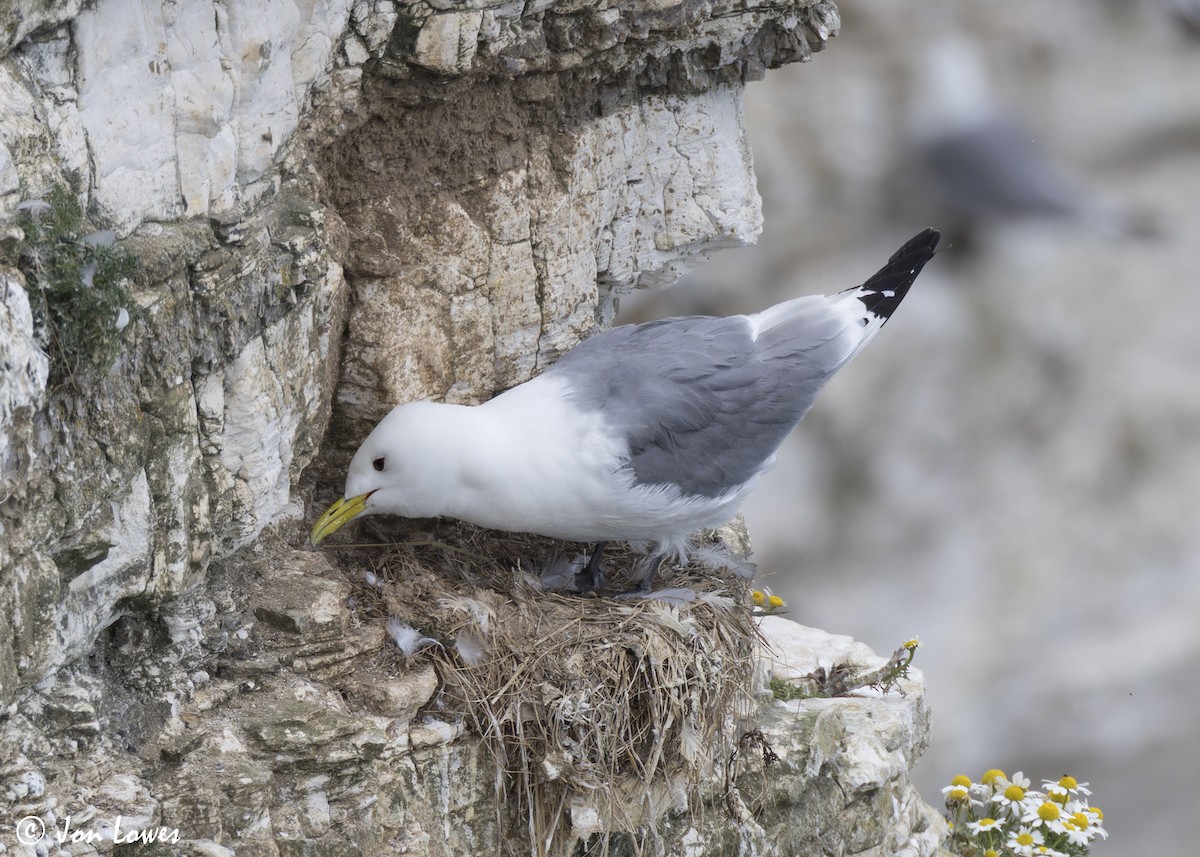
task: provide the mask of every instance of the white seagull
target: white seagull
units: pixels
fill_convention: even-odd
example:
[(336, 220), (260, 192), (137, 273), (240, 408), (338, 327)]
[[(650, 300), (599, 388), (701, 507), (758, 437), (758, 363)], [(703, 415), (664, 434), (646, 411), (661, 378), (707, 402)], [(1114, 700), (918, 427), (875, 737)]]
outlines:
[[(941, 234), (928, 228), (908, 241), (866, 283), (831, 296), (807, 296), (789, 300), (752, 315), (678, 317), (614, 328), (587, 339), (538, 376), (476, 407), (421, 401), (397, 406), (379, 423), (352, 457), (343, 494), (316, 522), (310, 536), (314, 545), (357, 516), (387, 513), (413, 518), (450, 517), (488, 528), (598, 544), (578, 582), (579, 588), (597, 590), (604, 585), (599, 561), (606, 541), (621, 540), (660, 556), (686, 557), (691, 535), (727, 522), (773, 461), (777, 448), (810, 409), (822, 386), (869, 341), (893, 313), (936, 248)], [(653, 562), (640, 587), (649, 589), (657, 563)]]

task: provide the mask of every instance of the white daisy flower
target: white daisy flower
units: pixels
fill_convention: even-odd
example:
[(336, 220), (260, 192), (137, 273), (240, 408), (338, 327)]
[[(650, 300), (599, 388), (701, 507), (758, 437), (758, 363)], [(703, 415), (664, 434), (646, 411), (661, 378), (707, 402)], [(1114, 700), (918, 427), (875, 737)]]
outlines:
[(1021, 857), (1032, 857), (1034, 848), (1044, 844), (1044, 835), (1039, 831), (1022, 825), (1018, 830), (1011, 833), (1006, 843), (1006, 847)]
[(1104, 818), (1104, 813), (1098, 807), (1090, 806), (1085, 802), (1081, 802), (1078, 810), (1086, 814), (1090, 820), (1089, 830), (1093, 831), (1093, 837), (1098, 836), (1103, 839), (1107, 839), (1108, 833), (1104, 828), (1102, 823)]
[(998, 789), (991, 797), (991, 802), (999, 806), (1009, 808), (1014, 812), (1018, 813), (1023, 810), (1025, 800), (1027, 796), (1028, 780), (1024, 781), (1024, 787), (1015, 780), (1019, 778), (1019, 773), (1013, 782), (1001, 781), (997, 783)]
[(1071, 844), (1082, 847), (1086, 847), (1098, 833), (1092, 824), (1092, 819), (1085, 811), (1077, 810), (1067, 815), (1063, 822), (1066, 836)]
[[(1079, 783), (1075, 778), (1069, 775), (1063, 775), (1057, 782), (1049, 781), (1043, 781), (1043, 787), (1051, 797), (1070, 795), (1091, 795), (1092, 791), (1088, 788), (1089, 782)], [(1066, 802), (1059, 799), (1060, 803)]]
[(1062, 807), (1056, 802), (1052, 800), (1044, 800), (1035, 805), (1026, 805), (1025, 811), (1021, 818), (1022, 822), (1035, 828), (1043, 826), (1048, 829), (1061, 834), (1064, 830), (1064, 824), (1062, 818)]
[(999, 822), (995, 819), (988, 817), (973, 821), (967, 822), (967, 827), (972, 833), (977, 835), (994, 831), (1001, 829)]
[(1030, 788), (1031, 783), (1030, 779), (1024, 776), (1022, 771), (1017, 771), (1013, 776), (1011, 780), (1007, 781), (1011, 784), (1017, 785), (1026, 790)]

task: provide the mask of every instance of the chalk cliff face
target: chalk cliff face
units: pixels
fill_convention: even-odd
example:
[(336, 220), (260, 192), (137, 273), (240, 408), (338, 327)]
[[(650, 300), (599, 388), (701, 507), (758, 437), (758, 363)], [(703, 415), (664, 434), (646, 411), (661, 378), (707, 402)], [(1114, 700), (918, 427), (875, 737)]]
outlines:
[[(334, 842), (349, 815), (361, 847), (449, 854), (421, 828), (480, 805), (484, 772), (436, 785), (422, 766), (438, 755), (467, 764), (479, 748), (412, 718), (436, 690), (432, 670), (376, 676), (361, 663), (383, 647), (383, 629), (350, 611), (351, 590), (322, 556), (301, 551), (305, 473), (323, 447), (333, 461), (395, 402), (425, 397), (474, 402), (530, 377), (613, 315), (616, 296), (636, 287), (667, 285), (704, 253), (753, 240), (761, 220), (741, 102), (742, 86), (778, 64), (809, 59), (839, 27), (832, 3), (533, 3), (237, 0), (223, 2), (48, 4), (0, 2), (0, 556), (0, 739), (5, 743), (1, 815), (38, 815), (52, 825), (88, 809), (178, 828), (197, 853), (220, 853), (215, 841), (248, 853), (290, 853), (298, 842)], [(17, 205), (68, 186), (96, 226), (110, 228), (143, 265), (112, 370), (64, 383), (56, 379), (17, 259)], [(900, 755), (858, 786), (897, 794), (888, 848), (926, 854), (936, 840), (905, 775), (927, 725), (917, 693), (899, 716), (912, 726), (885, 751)], [(483, 823), (469, 835), (494, 843), (496, 832)], [(395, 798), (370, 810), (367, 793)], [(354, 682), (370, 699), (356, 708)]]

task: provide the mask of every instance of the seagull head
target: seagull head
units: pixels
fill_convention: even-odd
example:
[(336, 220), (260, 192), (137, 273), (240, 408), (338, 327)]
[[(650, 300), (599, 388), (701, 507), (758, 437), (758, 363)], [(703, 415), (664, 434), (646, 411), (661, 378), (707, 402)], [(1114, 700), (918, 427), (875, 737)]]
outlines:
[(421, 402), (397, 406), (377, 425), (355, 453), (348, 470), (343, 497), (331, 505), (316, 522), (309, 539), (315, 545), (353, 519), (372, 514), (394, 514), (412, 518), (433, 517), (443, 514), (457, 474), (453, 437), (454, 412), (462, 410), (461, 406)]

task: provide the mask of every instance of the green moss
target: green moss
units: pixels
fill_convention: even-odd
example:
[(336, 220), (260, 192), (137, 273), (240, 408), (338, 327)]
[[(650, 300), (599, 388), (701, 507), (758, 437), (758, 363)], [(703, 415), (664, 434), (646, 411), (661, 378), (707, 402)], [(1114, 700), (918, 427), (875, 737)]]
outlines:
[(806, 698), (810, 696), (802, 691), (799, 687), (782, 678), (774, 677), (770, 679), (769, 685), (773, 695), (777, 699), (783, 701), (790, 701), (795, 699)]
[(108, 371), (120, 351), (124, 331), (136, 313), (136, 306), (126, 286), (141, 268), (136, 256), (115, 246), (112, 233), (91, 233), (73, 192), (56, 185), (44, 199), (21, 204), (15, 220), (25, 237), (17, 246), (15, 264), (26, 277), (37, 337), (51, 359), (51, 383), (77, 382), (92, 375)]

